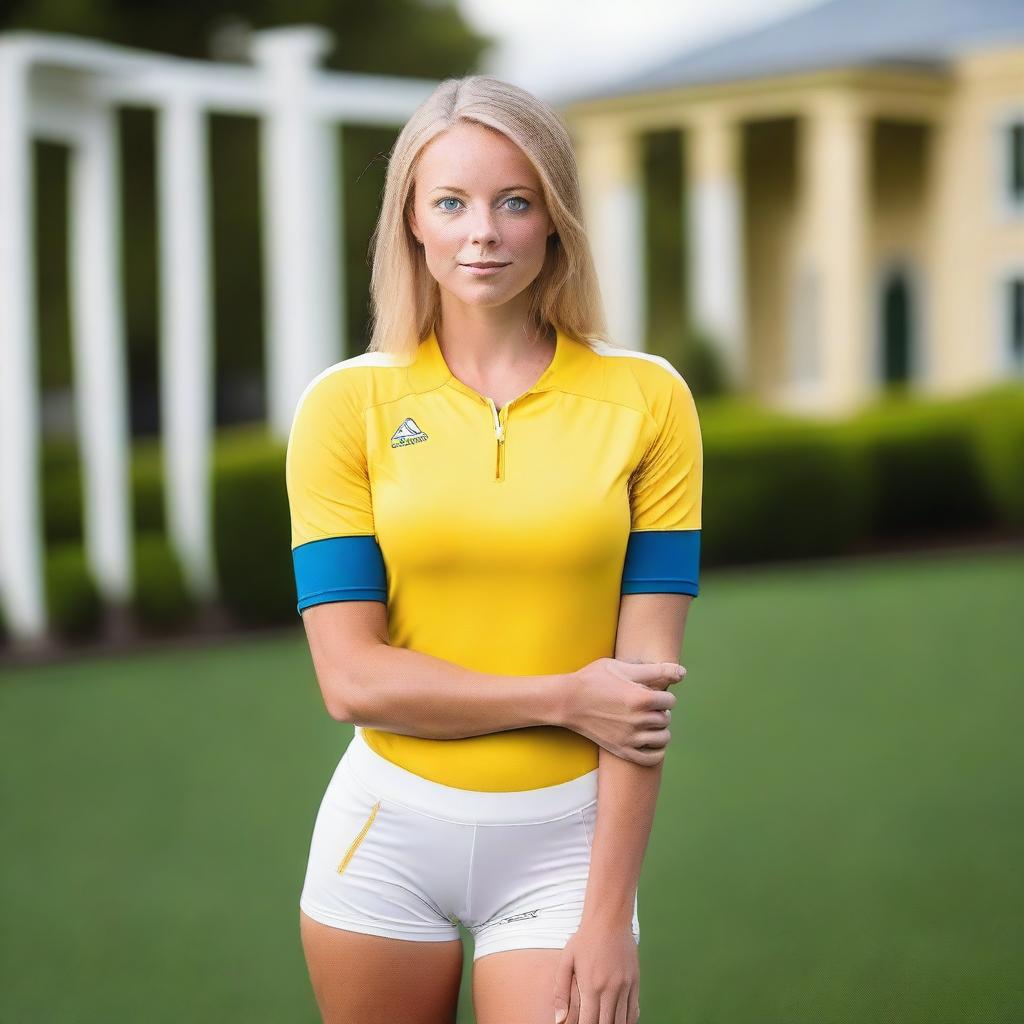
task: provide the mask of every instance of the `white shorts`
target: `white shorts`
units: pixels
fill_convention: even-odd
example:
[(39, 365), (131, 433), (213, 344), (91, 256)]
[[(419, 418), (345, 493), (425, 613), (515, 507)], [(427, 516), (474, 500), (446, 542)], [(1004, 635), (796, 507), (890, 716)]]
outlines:
[[(460, 922), (474, 938), (474, 960), (489, 953), (522, 948), (563, 948), (581, 923), (597, 809), (597, 769), (562, 784), (524, 791), (490, 792), (453, 788), (421, 777), (385, 759), (368, 746), (358, 726), (328, 785), (314, 824), (300, 906), (308, 916), (327, 925), (364, 933), (417, 941), (458, 940)], [(635, 943), (640, 943), (636, 893), (631, 927)]]

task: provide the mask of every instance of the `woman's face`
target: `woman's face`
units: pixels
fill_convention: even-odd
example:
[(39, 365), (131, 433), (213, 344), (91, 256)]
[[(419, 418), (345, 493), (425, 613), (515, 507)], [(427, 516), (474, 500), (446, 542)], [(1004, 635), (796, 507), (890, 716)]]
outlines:
[[(475, 124), (460, 122), (433, 140), (422, 151), (416, 173), (409, 228), (424, 247), (427, 267), (442, 289), (469, 306), (498, 306), (515, 297), (536, 279), (545, 261), (548, 235), (556, 230), (548, 214), (537, 174), (525, 154), (503, 134)], [(480, 273), (466, 265), (481, 261), (505, 264), (501, 268)]]

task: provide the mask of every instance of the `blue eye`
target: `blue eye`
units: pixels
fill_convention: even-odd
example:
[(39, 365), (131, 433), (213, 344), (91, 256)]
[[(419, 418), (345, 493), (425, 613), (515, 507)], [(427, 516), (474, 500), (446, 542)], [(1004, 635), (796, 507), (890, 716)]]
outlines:
[[(517, 213), (525, 212), (530, 204), (524, 197), (518, 196), (510, 196), (504, 201), (507, 203), (511, 201), (524, 204), (524, 206), (510, 209), (510, 212)], [(446, 212), (456, 212), (455, 208), (443, 207), (442, 204), (449, 202), (461, 203), (461, 200), (456, 197), (448, 196), (441, 199), (434, 205), (442, 209)]]

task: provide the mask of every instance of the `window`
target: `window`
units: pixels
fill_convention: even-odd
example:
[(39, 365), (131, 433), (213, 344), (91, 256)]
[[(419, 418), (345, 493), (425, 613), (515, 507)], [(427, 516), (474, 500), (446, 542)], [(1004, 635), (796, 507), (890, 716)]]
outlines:
[(1004, 338), (1003, 351), (1005, 355), (1005, 364), (1011, 373), (1024, 374), (1024, 274), (1012, 275), (1005, 280), (1004, 297), (1005, 308), (1004, 319)]
[(1009, 124), (1008, 130), (1007, 178), (1008, 192), (1011, 203), (1018, 206), (1024, 204), (1024, 120)]
[(1024, 217), (1024, 112), (1016, 110), (999, 120), (997, 132), (998, 142), (996, 168), (998, 205), (1005, 215), (1012, 217)]

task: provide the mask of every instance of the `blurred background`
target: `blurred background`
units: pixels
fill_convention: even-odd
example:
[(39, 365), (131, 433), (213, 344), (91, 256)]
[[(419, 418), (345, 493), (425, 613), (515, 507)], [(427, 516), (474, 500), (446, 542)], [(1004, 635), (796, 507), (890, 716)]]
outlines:
[[(1021, 751), (1024, 576), (1024, 4), (1019, 0), (723, 0), (712, 10), (649, 0), (494, 5), (479, 0), (161, 5), (10, 0), (0, 8), (0, 788), (4, 835), (0, 889), (0, 1021), (317, 1021), (298, 938), (297, 903), (315, 808), (351, 732), (325, 715), (294, 601), (284, 449), (295, 401), (313, 375), (368, 345), (369, 239), (376, 221), (389, 151), (405, 119), (443, 78), (484, 71), (530, 89), (556, 107), (573, 136), (612, 340), (667, 357), (688, 380), (700, 412), (705, 458), (701, 585), (680, 660), (689, 668), (640, 891), (643, 1007), (655, 1022), (1012, 1021), (1024, 1020)], [(459, 1024), (472, 1020), (469, 932)]]

